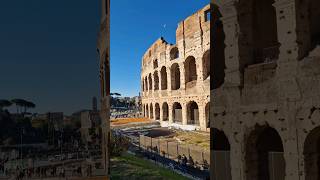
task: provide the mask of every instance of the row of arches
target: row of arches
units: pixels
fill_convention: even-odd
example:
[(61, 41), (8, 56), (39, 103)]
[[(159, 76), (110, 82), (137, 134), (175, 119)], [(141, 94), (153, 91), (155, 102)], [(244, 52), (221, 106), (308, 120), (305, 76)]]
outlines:
[[(284, 157), (284, 148), (282, 139), (277, 130), (267, 125), (260, 126), (256, 125), (253, 131), (252, 131), (246, 136), (244, 141), (245, 143), (245, 164), (246, 180), (271, 180), (275, 179), (280, 180), (285, 180), (286, 172), (286, 161)], [(320, 126), (313, 129), (307, 136), (305, 140), (303, 154), (304, 158), (305, 178), (307, 180), (316, 180), (320, 179)], [(211, 129), (212, 137), (211, 135), (213, 157), (214, 165), (219, 164), (223, 169), (222, 173), (218, 173), (214, 175), (216, 179), (226, 179), (231, 180), (230, 152), (231, 148), (228, 138), (223, 131), (213, 128)], [(222, 159), (217, 156), (221, 156), (221, 152), (224, 152), (228, 158)], [(295, 159), (299, 157), (291, 157)], [(224, 161), (228, 159), (228, 163)], [(213, 167), (214, 169), (219, 167)]]
[[(144, 77), (143, 78), (141, 83), (143, 92), (145, 92), (153, 89), (156, 90), (166, 90), (169, 88), (172, 90), (176, 90), (180, 89), (182, 80), (181, 79), (181, 69), (178, 63), (173, 63), (170, 68), (165, 67), (167, 66), (162, 66), (159, 73), (156, 69), (153, 74), (151, 73)], [(188, 56), (190, 57), (187, 57), (184, 63), (184, 74), (185, 86), (186, 88), (191, 87), (193, 87), (198, 79), (197, 69), (197, 65), (196, 60), (193, 56)], [(210, 52), (209, 50), (204, 53), (202, 60), (202, 74), (203, 80), (206, 80), (210, 75)], [(158, 68), (158, 61), (154, 61), (154, 68)], [(171, 83), (171, 87), (169, 87), (168, 82), (169, 80)], [(170, 77), (168, 77), (168, 72), (166, 71), (170, 71)]]
[[(152, 103), (148, 104), (143, 104), (143, 115), (152, 119), (163, 121), (169, 121), (169, 104), (166, 102), (161, 103), (163, 104), (156, 103), (155, 102), (154, 107)], [(200, 121), (199, 108), (203, 108), (198, 106), (198, 105), (195, 101), (191, 101), (186, 104), (186, 124), (200, 126)], [(183, 124), (184, 119), (182, 110), (182, 105), (178, 102), (174, 102), (170, 107), (172, 114), (172, 122), (175, 123), (179, 124)], [(204, 116), (206, 124), (210, 123), (209, 122), (209, 103), (206, 103), (205, 107), (204, 108), (205, 115)], [(161, 114), (162, 112), (162, 120), (161, 117), (160, 112)]]
[[(296, 38), (299, 42), (299, 60), (308, 55), (310, 50), (314, 49), (316, 45), (320, 45), (320, 23), (317, 22), (320, 17), (320, 13), (317, 9), (320, 5), (320, 0), (315, 0), (295, 1), (298, 5), (294, 6), (298, 8), (295, 12), (301, 15), (297, 16), (288, 16), (287, 14), (290, 10), (284, 9), (277, 11), (275, 4), (276, 0), (240, 0), (236, 8), (239, 13), (237, 20), (239, 25), (239, 41), (243, 42), (239, 48), (240, 53), (239, 68), (242, 74), (245, 69), (249, 65), (275, 61), (279, 58), (280, 50), (280, 45), (285, 46), (289, 41), (282, 43), (280, 41), (279, 32), (284, 32), (283, 36), (290, 38)], [(234, 52), (234, 50), (230, 49), (225, 50), (226, 46), (225, 44), (232, 44), (235, 32), (229, 31), (226, 35), (222, 24), (228, 24), (228, 22), (222, 22), (221, 17), (223, 16), (218, 9), (215, 9), (214, 18), (215, 23), (213, 29), (216, 35), (213, 40), (214, 53), (213, 58), (214, 78), (211, 83), (217, 88), (223, 83), (225, 74), (226, 64), (226, 57), (236, 57), (231, 54), (225, 54), (225, 52)], [(283, 25), (288, 23), (290, 19), (301, 27), (296, 27), (302, 30), (302, 28), (304, 33), (298, 33), (296, 37), (291, 37), (293, 33), (297, 33), (295, 29), (279, 30), (279, 28), (288, 28)], [(287, 49), (285, 53), (289, 55), (294, 51), (294, 49), (282, 48)], [(225, 42), (225, 36), (229, 36), (230, 42)], [(292, 45), (288, 44), (290, 48)]]

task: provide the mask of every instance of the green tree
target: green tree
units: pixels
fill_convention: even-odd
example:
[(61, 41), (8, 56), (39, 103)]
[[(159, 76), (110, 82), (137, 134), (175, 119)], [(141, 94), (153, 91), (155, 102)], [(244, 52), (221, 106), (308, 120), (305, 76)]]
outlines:
[(13, 103), (8, 100), (3, 99), (1, 100), (0, 101), (0, 110), (1, 110), (6, 107), (8, 107), (12, 105), (12, 104)]

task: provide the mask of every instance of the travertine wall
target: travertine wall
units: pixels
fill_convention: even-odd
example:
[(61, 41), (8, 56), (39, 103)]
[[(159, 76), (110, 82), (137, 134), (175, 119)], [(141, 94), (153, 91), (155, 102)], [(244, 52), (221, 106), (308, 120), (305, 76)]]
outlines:
[[(314, 6), (320, 7), (318, 0), (309, 0), (303, 1), (289, 0), (263, 1), (264, 8), (274, 9), (269, 11), (254, 11), (253, 0), (231, 0), (225, 1), (217, 0), (216, 3), (222, 16), (219, 20), (221, 23), (217, 30), (217, 36), (225, 36), (220, 38), (216, 37), (218, 44), (222, 38), (224, 43), (215, 45), (213, 52), (219, 51), (220, 56), (214, 56), (215, 64), (225, 64), (225, 69), (218, 71), (224, 73), (218, 81), (223, 83), (211, 92), (211, 96), (215, 99), (211, 103), (210, 115), (213, 146), (211, 148), (211, 155), (215, 151), (222, 150), (230, 153), (231, 176), (233, 180), (260, 180), (271, 179), (274, 174), (277, 179), (294, 180), (315, 180), (320, 178), (319, 167), (320, 147), (319, 149), (320, 131), (320, 79), (319, 12)], [(256, 17), (276, 17), (268, 20), (267, 26), (261, 29), (261, 23), (254, 23)], [(271, 39), (278, 41), (267, 45), (267, 41), (254, 36), (262, 32)], [(264, 29), (275, 26), (277, 34), (272, 34)], [(216, 167), (211, 167), (213, 172)]]
[(110, 50), (110, 0), (101, 0), (101, 15), (100, 30), (98, 35), (97, 50), (99, 54), (100, 62), (100, 83), (101, 105), (101, 111), (100, 111), (102, 131), (102, 140), (103, 164), (105, 171), (105, 175), (110, 175), (109, 166), (109, 156), (110, 122), (110, 66), (110, 56), (109, 58)]
[[(146, 52), (142, 59), (141, 83), (143, 115), (152, 119), (159, 120), (163, 126), (173, 125), (179, 127), (187, 127), (193, 129), (207, 130), (207, 122), (209, 111), (210, 65), (209, 51), (210, 47), (210, 21), (206, 18), (210, 6), (208, 5), (183, 21), (179, 23), (176, 33), (176, 45), (169, 44), (162, 38), (158, 39)], [(175, 110), (178, 106), (180, 110)]]

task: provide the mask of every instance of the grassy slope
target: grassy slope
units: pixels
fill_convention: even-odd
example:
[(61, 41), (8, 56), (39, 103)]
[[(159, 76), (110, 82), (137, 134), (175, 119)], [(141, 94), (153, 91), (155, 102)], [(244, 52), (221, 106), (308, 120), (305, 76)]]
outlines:
[(128, 154), (124, 154), (124, 155), (120, 157), (116, 157), (111, 159), (111, 179), (114, 180), (123, 180), (121, 179), (129, 180), (127, 179), (134, 180), (136, 179), (143, 180), (186, 180), (188, 179), (167, 169), (159, 166), (151, 162), (137, 157), (133, 155)]

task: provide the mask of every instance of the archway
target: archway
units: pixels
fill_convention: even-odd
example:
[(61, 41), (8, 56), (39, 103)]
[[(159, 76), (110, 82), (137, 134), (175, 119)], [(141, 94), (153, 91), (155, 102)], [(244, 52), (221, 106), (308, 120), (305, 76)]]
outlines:
[(224, 43), (225, 39), (225, 34), (223, 28), (223, 24), (221, 20), (220, 21), (221, 15), (221, 14), (217, 8), (213, 10), (217, 12), (213, 13), (212, 12), (214, 24), (214, 26), (213, 30), (215, 35), (217, 36), (213, 36), (212, 46), (214, 51), (213, 56), (210, 60), (211, 61), (210, 66), (210, 71), (213, 72), (213, 76), (210, 79), (210, 88), (211, 90), (219, 88), (224, 82), (226, 65), (225, 62), (225, 47), (226, 47)]
[(167, 73), (166, 68), (164, 65), (161, 69), (160, 73), (161, 75), (161, 90), (166, 90), (167, 88)]
[(145, 90), (148, 91), (149, 87), (148, 89), (148, 84), (147, 77), (145, 77)]
[(173, 104), (173, 110), (172, 108), (173, 113), (172, 111), (173, 117), (173, 122), (176, 123), (182, 123), (182, 107), (180, 103), (176, 102)]
[(320, 178), (320, 127), (316, 127), (318, 128), (314, 128), (307, 136), (304, 145), (304, 152), (303, 150), (305, 165), (305, 180), (319, 180)]
[(153, 119), (154, 118), (153, 113), (153, 106), (151, 102), (150, 107), (150, 118)]
[(155, 106), (155, 118), (156, 120), (160, 120), (160, 108), (159, 103), (156, 103)]
[(262, 126), (256, 125), (255, 129), (250, 134), (247, 139), (246, 144), (246, 154), (245, 156), (246, 164), (247, 180), (271, 180), (275, 179), (280, 180), (284, 180), (285, 176), (285, 162), (283, 154), (283, 146), (281, 137), (275, 129), (270, 127), (266, 125)]
[(165, 101), (162, 106), (163, 120), (163, 121), (167, 121), (169, 116), (169, 114), (168, 105)]
[(275, 1), (273, 0), (253, 0), (252, 9), (253, 13), (252, 16), (252, 22), (253, 22), (251, 31), (253, 36), (253, 47), (254, 57), (253, 64), (266, 62), (271, 61), (278, 59), (279, 53), (279, 47), (277, 31), (277, 19), (275, 7), (273, 5)]
[(170, 51), (170, 60), (173, 60), (179, 58), (179, 51), (177, 47), (173, 47)]
[(310, 26), (309, 25), (310, 31), (311, 47), (312, 49), (316, 47), (316, 45), (319, 45), (320, 43), (320, 26), (319, 21), (320, 17), (320, 13), (319, 9), (320, 5), (320, 1), (318, 0), (310, 0), (308, 6), (309, 6), (308, 10), (309, 14), (309, 18)]
[(179, 65), (176, 63), (174, 63), (171, 67), (171, 88), (172, 90), (176, 90), (180, 88), (180, 72)]
[(199, 115), (198, 106), (196, 102), (192, 101), (187, 104), (187, 124), (194, 125), (200, 125), (199, 120)]
[(195, 86), (196, 81), (197, 79), (197, 75), (196, 62), (194, 57), (193, 56), (189, 56), (185, 61), (184, 65), (185, 67), (185, 78), (186, 88)]
[(159, 90), (159, 80), (158, 71), (155, 71), (154, 74), (154, 90)]
[(146, 106), (146, 117), (149, 117), (149, 108), (147, 103)]
[(204, 54), (202, 60), (202, 66), (203, 76), (203, 80), (206, 80), (210, 75), (210, 50), (207, 50)]
[(158, 66), (158, 60), (156, 58), (153, 62), (153, 67), (155, 70)]
[(149, 90), (152, 90), (152, 79), (151, 74), (150, 72), (148, 80), (149, 82)]
[(231, 176), (230, 155), (230, 145), (229, 141), (224, 132), (219, 130), (215, 128), (211, 128), (210, 133), (210, 140), (211, 160), (211, 172), (215, 172), (211, 175), (213, 175), (213, 179), (220, 180), (231, 180)]

